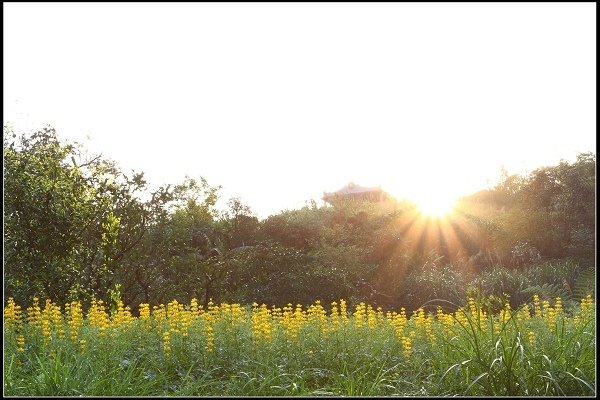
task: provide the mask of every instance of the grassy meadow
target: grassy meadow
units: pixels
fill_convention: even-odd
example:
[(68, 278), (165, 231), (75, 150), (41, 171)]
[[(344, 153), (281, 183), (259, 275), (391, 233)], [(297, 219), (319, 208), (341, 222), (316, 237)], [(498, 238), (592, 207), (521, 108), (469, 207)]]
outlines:
[(203, 307), (194, 299), (186, 305), (174, 301), (166, 305), (141, 304), (135, 315), (120, 302), (109, 307), (101, 301), (94, 301), (84, 310), (78, 301), (62, 307), (49, 300), (34, 299), (33, 306), (24, 310), (10, 298), (4, 311), (4, 394), (8, 396), (288, 396), (357, 396), (393, 395), (404, 396), (500, 395), (527, 396), (594, 396), (596, 392), (595, 303), (589, 295), (572, 309), (564, 310), (560, 297), (550, 301), (534, 296), (531, 303), (512, 310), (508, 304), (500, 312), (488, 313), (472, 297), (461, 308), (442, 302), (428, 304), (408, 316), (404, 310), (386, 311), (361, 303), (350, 310), (344, 300), (325, 306), (318, 301), (307, 307), (289, 304), (281, 308), (263, 305), (213, 304)]

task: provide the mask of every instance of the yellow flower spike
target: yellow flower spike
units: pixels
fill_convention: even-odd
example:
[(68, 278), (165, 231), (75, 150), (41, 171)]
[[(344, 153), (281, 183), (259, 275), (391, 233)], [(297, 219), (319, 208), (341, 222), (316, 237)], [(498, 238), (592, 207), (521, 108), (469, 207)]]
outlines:
[(392, 322), (395, 315), (395, 312), (390, 311), (386, 311), (385, 316), (386, 321), (389, 323), (391, 323)]
[(196, 298), (192, 298), (190, 305), (190, 310), (192, 313), (192, 318), (194, 319), (198, 317), (199, 315), (199, 310), (198, 301)]
[(18, 329), (22, 324), (22, 316), (21, 307), (15, 303), (13, 298), (11, 297), (8, 301), (7, 305), (4, 310), (4, 319), (5, 325), (9, 328), (14, 329)]
[(70, 337), (73, 342), (77, 341), (79, 331), (83, 325), (83, 316), (82, 307), (80, 302), (71, 302), (68, 308), (67, 323), (69, 327), (70, 333)]
[(41, 309), (39, 306), (39, 299), (36, 297), (34, 297), (32, 306), (27, 308), (27, 317), (28, 323), (32, 326), (37, 328), (41, 328)]
[(366, 315), (368, 327), (372, 329), (374, 326), (376, 317), (375, 312), (372, 307), (371, 305), (368, 305), (366, 309)]
[(531, 318), (530, 310), (529, 305), (525, 304), (524, 304), (521, 309), (521, 311), (520, 316), (521, 320), (527, 320)]
[(63, 325), (63, 317), (62, 315), (60, 306), (56, 305), (53, 305), (52, 310), (52, 314), (51, 318), (52, 318), (53, 325), (57, 333), (60, 338), (64, 338), (65, 337), (65, 333)]
[(468, 300), (468, 306), (469, 310), (473, 315), (477, 314), (477, 308), (475, 303), (475, 299), (471, 297), (469, 297)]
[(17, 350), (20, 352), (24, 352), (25, 350), (25, 339), (23, 335), (21, 334), (19, 334), (16, 339), (17, 345)]
[(412, 353), (412, 337), (408, 336), (410, 337), (402, 336), (401, 341), (403, 349), (403, 353), (404, 357), (408, 359), (411, 355)]
[(434, 335), (433, 328), (433, 319), (431, 318), (426, 318), (424, 327), (427, 338), (431, 341), (431, 343), (435, 344), (436, 340), (435, 333)]
[(141, 321), (142, 320), (149, 320), (150, 318), (150, 308), (149, 304), (145, 303), (141, 303), (139, 306), (139, 312)]
[(342, 319), (346, 320), (348, 318), (347, 311), (347, 304), (345, 300), (344, 299), (340, 299), (340, 314), (342, 318)]
[(42, 321), (42, 330), (44, 338), (44, 345), (48, 345), (51, 340), (51, 333), (50, 320), (46, 318), (45, 317)]
[(533, 297), (533, 309), (534, 315), (539, 315), (541, 312), (540, 302), (539, 297), (536, 293)]
[(558, 314), (562, 313), (563, 312), (562, 299), (559, 297), (557, 297), (555, 303), (555, 309)]
[(548, 300), (543, 300), (542, 303), (542, 316), (546, 315), (546, 314), (550, 308), (550, 304)]
[(166, 319), (166, 309), (163, 303), (158, 306), (154, 306), (153, 308), (153, 312), (155, 319), (156, 320), (160, 322)]
[(493, 332), (495, 335), (499, 335), (501, 331), (501, 323), (495, 320), (494, 320), (492, 324), (493, 324)]
[(170, 341), (170, 333), (169, 331), (165, 331), (164, 333), (163, 331), (163, 337), (162, 337), (164, 353), (169, 354), (171, 350)]

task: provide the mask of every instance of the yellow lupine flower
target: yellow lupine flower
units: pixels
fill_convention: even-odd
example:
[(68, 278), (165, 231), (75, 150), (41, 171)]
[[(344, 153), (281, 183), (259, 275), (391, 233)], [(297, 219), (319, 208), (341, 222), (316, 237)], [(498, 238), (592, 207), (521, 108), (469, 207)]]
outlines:
[(410, 357), (412, 353), (412, 339), (409, 334), (408, 338), (407, 336), (403, 336), (401, 339), (402, 346), (403, 350), (403, 354), (405, 358), (410, 358)]
[(341, 316), (343, 320), (347, 320), (348, 317), (347, 312), (347, 305), (345, 300), (341, 298), (340, 303), (340, 316)]
[(237, 324), (238, 324), (243, 322), (245, 318), (244, 311), (240, 304), (234, 303), (231, 308), (232, 316), (232, 321)]
[(468, 300), (468, 306), (469, 310), (474, 317), (478, 312), (478, 309), (475, 302), (475, 299), (471, 297), (469, 297)]
[(170, 333), (167, 329), (167, 331), (163, 332), (162, 340), (163, 344), (163, 347), (165, 354), (169, 354), (171, 350), (170, 339)]
[(101, 300), (96, 301), (96, 300), (92, 298), (90, 310), (88, 312), (88, 319), (90, 326), (97, 327), (99, 330), (99, 335), (104, 336), (105, 332), (110, 326), (110, 320), (107, 312), (104, 306), (104, 302)]
[(544, 317), (550, 308), (550, 304), (548, 300), (543, 300), (542, 303), (542, 310), (541, 315)]
[(454, 322), (451, 314), (445, 314), (442, 309), (439, 305), (437, 309), (436, 317), (442, 324), (444, 334), (447, 335), (451, 332), (451, 329)]
[(528, 320), (532, 318), (531, 317), (529, 306), (526, 304), (524, 304), (519, 310), (517, 314), (517, 319), (520, 321)]
[(594, 306), (593, 304), (592, 295), (588, 294), (586, 297), (581, 300), (581, 312), (582, 318), (584, 321), (588, 321), (589, 319), (594, 317), (593, 314), (593, 310)]
[(331, 331), (336, 331), (339, 329), (340, 323), (340, 317), (337, 305), (337, 302), (333, 301), (331, 304), (330, 320), (331, 324)]
[(36, 327), (41, 328), (42, 322), (42, 318), (41, 309), (39, 306), (39, 300), (37, 297), (33, 297), (33, 306), (27, 308), (27, 317), (28, 323), (32, 326)]
[(426, 323), (426, 319), (424, 310), (421, 306), (420, 308), (413, 312), (412, 318), (414, 319), (415, 323), (415, 327), (418, 329), (424, 328), (424, 327)]
[(180, 320), (181, 326), (181, 332), (183, 337), (187, 337), (188, 335), (188, 330), (190, 326), (192, 323), (192, 313), (187, 311), (183, 311), (181, 314), (181, 322)]
[(500, 312), (500, 320), (503, 326), (504, 325), (509, 321), (511, 312), (510, 304), (508, 303), (506, 303), (504, 307)]
[(283, 317), (281, 321), (282, 325), (283, 325), (285, 334), (293, 340), (297, 339), (300, 326), (302, 322), (302, 315), (301, 308), (297, 308), (296, 311), (292, 311), (292, 304), (288, 303), (286, 307), (283, 308)]
[(539, 297), (536, 293), (533, 297), (533, 303), (534, 307), (533, 312), (534, 310), (534, 315), (539, 315), (541, 314), (541, 310)]
[(79, 331), (83, 325), (83, 313), (81, 303), (74, 301), (68, 304), (67, 320), (70, 332), (70, 337), (72, 341), (76, 341), (78, 336)]
[(159, 306), (153, 306), (153, 314), (156, 321), (160, 322), (165, 320), (166, 318), (166, 310), (164, 304), (160, 304)]
[(493, 335), (498, 336), (500, 333), (502, 329), (502, 325), (503, 325), (501, 321), (502, 319), (500, 315), (498, 318), (495, 318), (495, 316), (492, 320), (492, 329)]
[(146, 320), (150, 319), (150, 308), (149, 304), (145, 303), (141, 303), (139, 306), (139, 312), (141, 321), (142, 320)]
[(392, 313), (392, 324), (394, 327), (394, 331), (396, 335), (398, 338), (402, 338), (402, 337), (404, 333), (404, 328), (405, 328), (408, 321), (406, 317), (406, 310), (403, 306), (400, 310), (400, 314)]
[(208, 353), (209, 353), (213, 352), (215, 344), (215, 338), (214, 329), (212, 325), (208, 323), (205, 327), (206, 342), (205, 349)]
[(433, 331), (433, 318), (430, 316), (426, 316), (424, 326), (425, 332), (427, 337), (432, 343), (436, 343), (436, 338)]
[(555, 309), (557, 314), (561, 314), (563, 311), (562, 299), (559, 297), (557, 297), (555, 303)]
[(17, 350), (20, 352), (24, 352), (25, 350), (25, 340), (24, 335), (20, 334), (19, 334), (16, 339), (17, 345)]
[(192, 312), (193, 318), (194, 319), (198, 317), (199, 315), (199, 311), (198, 302), (196, 298), (192, 298), (190, 305), (190, 311)]
[(262, 340), (267, 341), (271, 339), (272, 328), (270, 322), (271, 316), (270, 311), (265, 304), (261, 304), (260, 308), (255, 307), (253, 308), (251, 317), (253, 338), (258, 342)]
[(47, 345), (51, 340), (51, 333), (52, 335), (51, 326), (51, 322), (49, 319), (45, 318), (42, 321), (42, 331), (44, 338), (44, 344)]
[(212, 300), (212, 298), (210, 298), (208, 303), (207, 306), (207, 311), (209, 315), (210, 313), (211, 319), (211, 320), (216, 322), (218, 320), (219, 306), (214, 304)]
[(357, 328), (361, 328), (365, 323), (366, 315), (366, 306), (364, 302), (361, 302), (356, 306), (355, 311), (353, 316), (354, 318), (354, 324)]
[(366, 312), (367, 319), (367, 325), (370, 330), (376, 329), (375, 328), (377, 324), (377, 316), (371, 305), (367, 305), (367, 314)]
[(15, 329), (19, 328), (22, 324), (22, 316), (21, 307), (15, 303), (13, 298), (11, 296), (8, 300), (7, 305), (4, 309), (4, 322), (6, 327), (10, 328)]
[(468, 319), (466, 315), (465, 314), (463, 309), (458, 309), (454, 314), (454, 316), (458, 323), (464, 327), (465, 326), (468, 324)]

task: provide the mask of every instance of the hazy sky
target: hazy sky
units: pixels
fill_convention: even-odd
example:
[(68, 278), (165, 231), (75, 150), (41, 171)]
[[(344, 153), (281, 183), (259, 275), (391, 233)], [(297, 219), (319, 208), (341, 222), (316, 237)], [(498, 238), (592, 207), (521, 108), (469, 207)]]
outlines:
[(144, 171), (152, 185), (181, 182), (185, 175), (205, 177), (211, 185), (223, 185), (222, 200), (238, 195), (261, 219), (284, 209), (301, 208), (309, 198), (319, 201), (324, 191), (335, 191), (351, 181), (367, 186), (379, 185), (398, 198), (465, 195), (496, 183), (502, 164), (512, 173), (526, 173), (539, 166), (574, 160), (576, 153), (595, 150), (596, 118), (596, 3), (67, 3), (4, 3), (4, 121), (23, 131), (51, 124), (63, 138), (78, 140), (91, 150), (117, 161), (124, 170)]

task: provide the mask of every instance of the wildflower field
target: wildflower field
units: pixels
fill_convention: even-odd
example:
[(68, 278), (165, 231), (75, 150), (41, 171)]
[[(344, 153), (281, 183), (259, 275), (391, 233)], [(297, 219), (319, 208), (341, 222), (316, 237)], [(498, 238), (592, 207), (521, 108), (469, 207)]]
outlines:
[(290, 304), (281, 308), (262, 305), (212, 304), (202, 308), (194, 298), (188, 306), (174, 301), (166, 305), (141, 304), (135, 315), (119, 301), (110, 311), (102, 301), (94, 301), (84, 310), (81, 303), (73, 302), (62, 307), (47, 299), (42, 305), (37, 298), (25, 311), (10, 298), (4, 310), (4, 394), (28, 396), (72, 396), (215, 395), (219, 396), (320, 395), (399, 395), (403, 396), (456, 395), (596, 396), (596, 355), (595, 304), (590, 295), (572, 309), (564, 310), (560, 297), (551, 302), (534, 297), (531, 303), (513, 311), (508, 306), (491, 316), (473, 298), (454, 312), (446, 312), (438, 305), (427, 305), (408, 316), (404, 310), (386, 311), (361, 303), (349, 311), (344, 299), (325, 307), (318, 301), (308, 307)]

